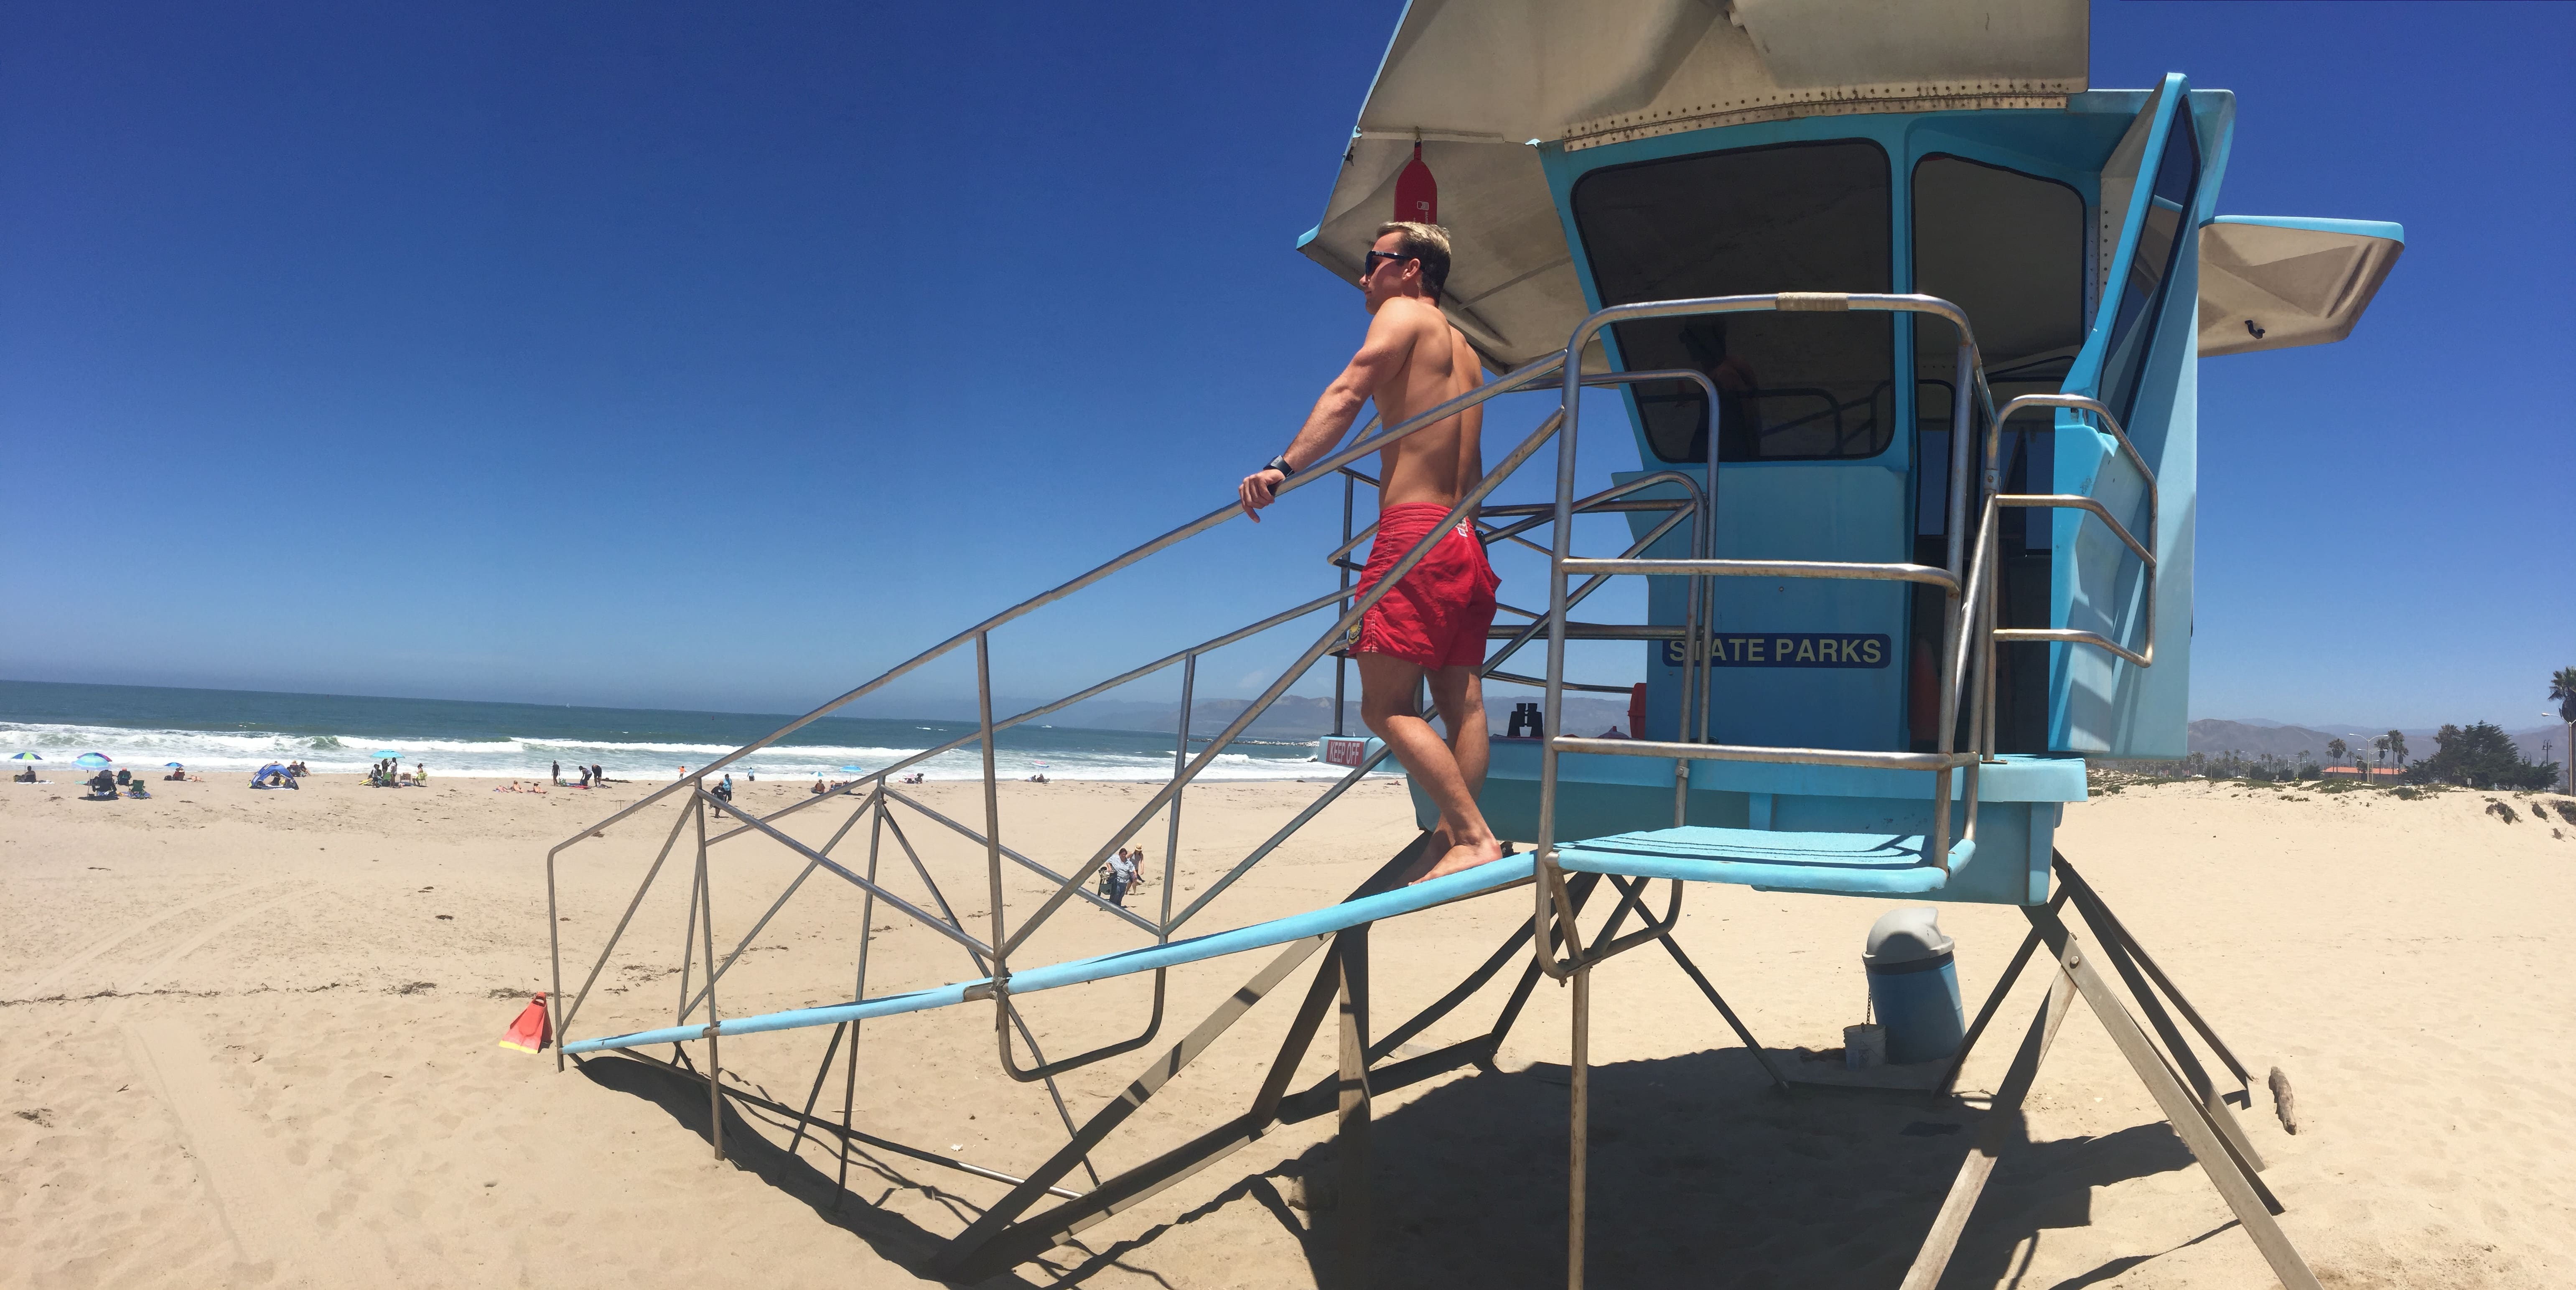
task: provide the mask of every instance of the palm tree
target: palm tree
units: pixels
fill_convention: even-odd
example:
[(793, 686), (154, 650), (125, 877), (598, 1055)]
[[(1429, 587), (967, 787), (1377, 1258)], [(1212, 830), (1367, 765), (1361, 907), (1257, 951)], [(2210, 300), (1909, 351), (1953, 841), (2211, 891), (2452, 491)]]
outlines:
[(2330, 764), (2338, 764), (2342, 762), (2349, 752), (2349, 747), (2343, 739), (2338, 738), (2328, 740), (2327, 749)]
[(2374, 739), (2372, 745), (2375, 751), (2374, 763), (2384, 767), (2390, 748), (2390, 739), (2386, 736), (2381, 736)]
[(2558, 703), (2558, 714), (2569, 727), (2570, 769), (2571, 792), (2576, 792), (2576, 666), (2558, 668), (2551, 679), (2548, 697)]
[(2407, 748), (2404, 736), (2401, 731), (2393, 729), (2386, 734), (2386, 745), (2396, 765), (2402, 768), (2407, 754)]

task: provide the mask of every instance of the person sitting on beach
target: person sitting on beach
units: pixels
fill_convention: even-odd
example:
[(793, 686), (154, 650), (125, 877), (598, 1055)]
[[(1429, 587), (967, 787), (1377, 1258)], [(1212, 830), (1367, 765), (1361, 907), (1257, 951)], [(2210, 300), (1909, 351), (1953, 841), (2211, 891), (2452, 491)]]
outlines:
[[(1370, 593), (1411, 549), (1430, 537), (1432, 549), (1352, 626), (1346, 649), (1361, 671), (1363, 718), (1440, 810), (1426, 880), (1501, 858), (1501, 844), (1476, 805), (1490, 753), (1479, 676), (1499, 585), (1468, 515), (1446, 534), (1433, 531), (1482, 476), (1481, 413), (1471, 409), (1411, 433), (1380, 451), (1380, 528), (1357, 592)], [(1254, 521), (1295, 471), (1328, 456), (1348, 433), (1362, 404), (1373, 399), (1387, 427), (1473, 391), (1482, 381), (1480, 361), (1437, 304), (1450, 268), (1450, 236), (1437, 225), (1398, 222), (1381, 225), (1358, 278), (1372, 320), (1361, 348), (1323, 393), (1286, 450), (1239, 483), (1239, 504)], [(1416, 686), (1426, 681), (1448, 734), (1445, 741), (1413, 707)]]
[(35, 783), (40, 782), (33, 766), (30, 766), (12, 777), (15, 782), (28, 783)]
[(115, 773), (114, 782), (120, 787), (128, 786), (132, 781), (131, 771), (120, 767)]
[(818, 775), (809, 792), (814, 795), (822, 795), (827, 791), (823, 779)]
[(161, 778), (167, 781), (186, 781), (189, 777), (184, 767), (173, 767), (170, 773)]
[(424, 786), (429, 782), (429, 778), (425, 763), (416, 763), (416, 769), (415, 778), (417, 783)]
[(102, 769), (86, 783), (91, 791), (89, 795), (92, 799), (101, 800), (113, 799), (118, 796), (116, 780), (109, 771)]

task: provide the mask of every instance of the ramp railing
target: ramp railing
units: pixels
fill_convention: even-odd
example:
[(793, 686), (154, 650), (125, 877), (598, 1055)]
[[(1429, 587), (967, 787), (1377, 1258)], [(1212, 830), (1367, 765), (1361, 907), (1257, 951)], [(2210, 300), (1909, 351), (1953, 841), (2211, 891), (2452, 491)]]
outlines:
[[(1178, 911), (1173, 910), (1185, 794), (1191, 783), (1325, 655), (1337, 652), (1345, 630), (1554, 436), (1564, 414), (1552, 414), (1505, 453), (1445, 519), (1397, 561), (1387, 578), (1364, 593), (1351, 590), (1349, 491), (1354, 482), (1376, 483), (1350, 466), (1358, 458), (1503, 393), (1552, 390), (1558, 361), (1551, 355), (1327, 456), (1280, 487), (1283, 494), (1339, 472), (1345, 478), (1345, 541), (1332, 558), (1343, 570), (1341, 587), (1015, 715), (996, 715), (993, 699), (991, 633), (1223, 523), (1240, 511), (1231, 505), (1198, 518), (950, 637), (789, 723), (592, 824), (548, 850), (547, 871), (555, 1034), (567, 1041), (648, 891), (692, 829), (693, 885), (676, 1025), (685, 1028), (705, 1009), (698, 1035), (713, 1041), (724, 1032), (716, 988), (808, 878), (820, 869), (860, 890), (870, 919), (879, 902), (955, 944), (984, 982), (964, 997), (993, 1000), (1002, 1067), (1017, 1080), (1046, 1083), (1061, 1116), (1066, 1111), (1054, 1075), (1149, 1043), (1161, 1026), (1164, 979), (1156, 968), (1153, 1009), (1136, 1037), (1051, 1063), (1011, 999), (1012, 958), (1065, 904), (1084, 904), (1162, 944), (1385, 759), (1383, 749), (1348, 771)], [(1148, 676), (1179, 669), (1181, 697), (1172, 776), (1077, 865), (1060, 870), (1001, 841), (995, 736)], [(979, 713), (974, 731), (910, 754), (829, 791), (761, 815), (709, 793), (705, 782), (748, 756), (923, 667), (973, 647)], [(661, 803), (679, 815), (574, 995), (564, 997), (558, 865), (566, 852)], [(1202, 739), (1190, 729), (1199, 658), (1330, 606), (1334, 621), (1220, 730)], [(1706, 551), (1709, 508), (1701, 488), (1687, 473), (1668, 471), (1633, 480), (1563, 507), (1546, 504), (1492, 509), (1515, 522), (1478, 525), (1483, 541), (1532, 543), (1522, 535), (1565, 514), (1649, 509), (1670, 511), (1623, 552), (1636, 556), (1687, 522), (1693, 551)], [(721, 958), (714, 943), (709, 849), (755, 833), (802, 857), (805, 865)], [(898, 807), (984, 850), (989, 922), (971, 929), (898, 821)], [(1096, 894), (1089, 885), (1109, 859), (1166, 810), (1161, 910), (1149, 917)], [(897, 786), (900, 774), (933, 758), (971, 747), (981, 751), (984, 817), (981, 826), (945, 815)], [(783, 831), (790, 818), (829, 803), (856, 806), (821, 845), (808, 845)], [(1015, 921), (1007, 914), (1002, 879), (1007, 866), (1043, 878), (1048, 892), (1033, 913)], [(878, 874), (888, 835), (929, 900), (907, 899)], [(1543, 619), (1527, 613), (1529, 623), (1493, 633), (1507, 642), (1486, 664), (1490, 674), (1545, 628)], [(1654, 379), (1708, 380), (1695, 372), (1596, 374), (1577, 383), (1599, 385)], [(863, 821), (869, 825), (864, 866), (833, 856)], [(1598, 578), (1564, 597), (1573, 606), (1607, 580)], [(1632, 629), (1604, 629), (1604, 638), (1638, 638)], [(1649, 489), (1681, 492), (1681, 497), (1638, 498)], [(1694, 623), (1657, 631), (1678, 636), (1697, 630)], [(1028, 1066), (1014, 1052), (1012, 1035), (1028, 1048)], [(866, 994), (864, 943), (857, 992)]]

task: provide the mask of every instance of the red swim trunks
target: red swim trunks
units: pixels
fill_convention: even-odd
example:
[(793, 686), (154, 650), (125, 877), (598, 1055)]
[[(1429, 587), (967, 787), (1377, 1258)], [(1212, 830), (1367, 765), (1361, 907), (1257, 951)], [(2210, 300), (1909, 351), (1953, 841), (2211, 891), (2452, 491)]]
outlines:
[[(1442, 536), (1406, 576), (1365, 613), (1346, 639), (1351, 652), (1384, 654), (1430, 668), (1482, 665), (1486, 654), (1487, 633), (1496, 612), (1495, 592), (1500, 584), (1468, 522), (1463, 521)], [(1358, 591), (1366, 594), (1424, 536), (1445, 517), (1450, 507), (1432, 503), (1406, 503), (1385, 508)]]

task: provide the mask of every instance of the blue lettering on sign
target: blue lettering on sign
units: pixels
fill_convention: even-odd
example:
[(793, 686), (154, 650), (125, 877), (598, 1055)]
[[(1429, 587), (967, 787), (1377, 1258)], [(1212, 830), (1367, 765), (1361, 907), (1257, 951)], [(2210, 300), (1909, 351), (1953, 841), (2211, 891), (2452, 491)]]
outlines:
[[(1893, 661), (1890, 636), (1872, 633), (1757, 633), (1719, 632), (1705, 642), (1706, 661), (1717, 667), (1885, 668)], [(1684, 643), (1675, 639), (1663, 642), (1662, 659), (1666, 667), (1681, 667), (1685, 657)]]

